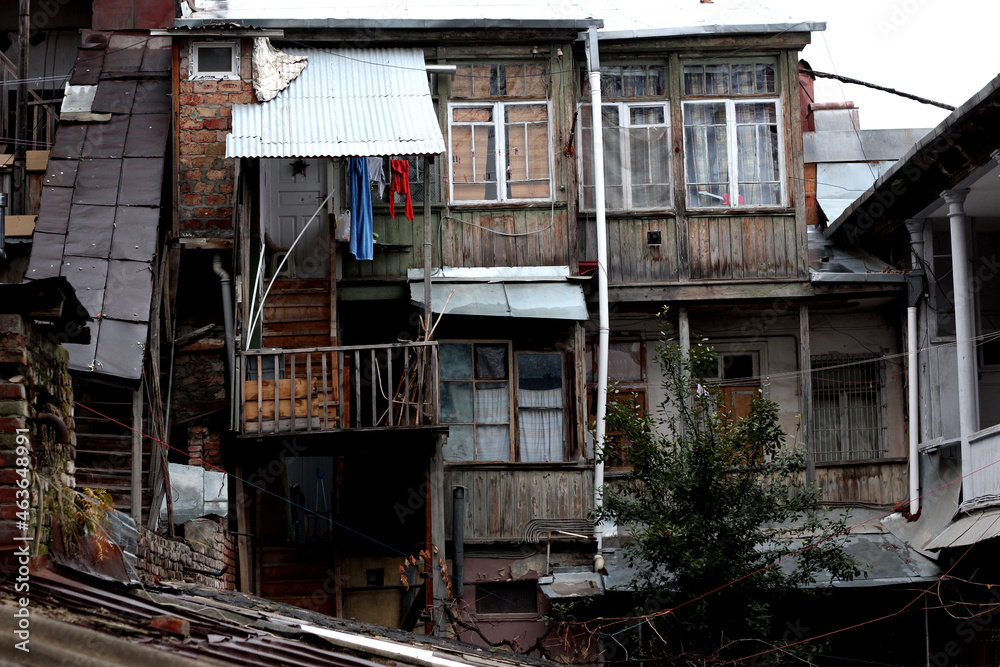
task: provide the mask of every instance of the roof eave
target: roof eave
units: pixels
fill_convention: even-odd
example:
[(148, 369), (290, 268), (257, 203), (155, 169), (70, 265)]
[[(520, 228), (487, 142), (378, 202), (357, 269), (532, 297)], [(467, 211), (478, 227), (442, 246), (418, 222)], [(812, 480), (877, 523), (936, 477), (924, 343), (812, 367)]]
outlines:
[(826, 30), (826, 22), (803, 21), (795, 23), (770, 23), (738, 24), (734, 25), (724, 24), (631, 30), (601, 31), (598, 35), (599, 40), (611, 40), (644, 39), (670, 37), (735, 35), (750, 34), (781, 34), (793, 32), (813, 32)]
[[(827, 227), (825, 234), (829, 238), (839, 235), (862, 236), (873, 227), (884, 227), (894, 217), (891, 213), (903, 203), (907, 204), (906, 210), (913, 213), (923, 209), (939, 197), (942, 190), (922, 188), (905, 198), (894, 196), (888, 204), (880, 202), (885, 210), (873, 223), (861, 224), (862, 215), (873, 219), (861, 209), (868, 207), (874, 197), (881, 196), (886, 200), (885, 191), (890, 189), (900, 175), (910, 169), (918, 169), (916, 183), (930, 167), (920, 165), (929, 157), (933, 157), (932, 165), (938, 158), (933, 155), (942, 152), (942, 142), (946, 148), (961, 144), (962, 135), (976, 115), (1000, 107), (1000, 74), (959, 107), (915, 144), (904, 156), (891, 167), (862, 195), (844, 210), (842, 214)], [(961, 181), (967, 174), (955, 174), (951, 187)]]
[(519, 19), (509, 18), (499, 19), (477, 18), (433, 19), (360, 19), (312, 18), (306, 19), (290, 18), (228, 19), (221, 21), (217, 18), (193, 19), (175, 18), (174, 28), (202, 29), (218, 27), (221, 22), (229, 26), (240, 26), (247, 29), (279, 28), (312, 30), (341, 29), (425, 30), (430, 29), (488, 29), (509, 28), (532, 29), (564, 29), (570, 31), (586, 30), (591, 27), (600, 28), (604, 25), (603, 20), (590, 18), (572, 19)]

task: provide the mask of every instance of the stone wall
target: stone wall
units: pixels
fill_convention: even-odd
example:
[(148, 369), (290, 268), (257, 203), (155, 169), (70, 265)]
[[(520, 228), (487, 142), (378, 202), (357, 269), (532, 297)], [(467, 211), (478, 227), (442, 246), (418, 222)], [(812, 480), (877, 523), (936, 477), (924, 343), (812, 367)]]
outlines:
[[(18, 484), (22, 469), (71, 487), (75, 485), (73, 460), (75, 443), (71, 379), (67, 370), (68, 352), (36, 329), (27, 320), (17, 315), (0, 315), (0, 571), (8, 571), (12, 549), (24, 543), (14, 541), (14, 537), (22, 534), (19, 512), (25, 511), (16, 504), (24, 499)], [(68, 442), (57, 442), (60, 420), (68, 430)], [(36, 515), (37, 499), (32, 496), (28, 523), (33, 522)], [(18, 434), (17, 429), (27, 429), (26, 433)]]
[(240, 40), (240, 80), (189, 78), (190, 67), (189, 44), (180, 43), (180, 74), (178, 104), (179, 144), (178, 168), (180, 232), (182, 236), (207, 237), (233, 237), (232, 222), (235, 159), (225, 158), (225, 139), (231, 128), (232, 105), (256, 102), (251, 81), (251, 48), (249, 40)]
[(140, 527), (138, 540), (136, 569), (141, 582), (153, 584), (163, 581), (183, 581), (201, 584), (211, 588), (234, 591), (236, 582), (235, 537), (225, 528), (224, 519), (205, 518), (187, 522), (184, 526), (184, 538), (171, 539)]

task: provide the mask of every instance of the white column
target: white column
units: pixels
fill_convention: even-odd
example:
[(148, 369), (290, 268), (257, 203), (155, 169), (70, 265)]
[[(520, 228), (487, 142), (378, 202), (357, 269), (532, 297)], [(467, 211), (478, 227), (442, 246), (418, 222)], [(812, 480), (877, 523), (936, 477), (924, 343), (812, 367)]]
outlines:
[(973, 319), (974, 301), (971, 285), (967, 239), (967, 223), (964, 206), (969, 189), (944, 191), (941, 196), (947, 204), (950, 223), (955, 316), (959, 414), (961, 442), (962, 468), (963, 476), (972, 473), (969, 436), (978, 429), (978, 406)]

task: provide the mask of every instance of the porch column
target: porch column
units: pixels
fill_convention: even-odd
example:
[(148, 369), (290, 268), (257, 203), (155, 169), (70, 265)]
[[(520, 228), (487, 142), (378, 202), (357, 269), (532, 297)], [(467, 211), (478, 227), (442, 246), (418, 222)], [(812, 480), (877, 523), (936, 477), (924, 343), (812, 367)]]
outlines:
[(799, 325), (799, 338), (800, 398), (800, 425), (806, 452), (806, 484), (812, 486), (816, 481), (815, 458), (815, 445), (810, 433), (812, 400), (810, 313), (808, 303), (801, 300), (798, 305)]
[(950, 226), (954, 296), (958, 390), (962, 467), (963, 476), (971, 473), (972, 458), (969, 436), (978, 429), (978, 401), (976, 381), (976, 367), (973, 320), (973, 308), (974, 296), (971, 289), (967, 237), (967, 223), (964, 206), (969, 189), (943, 191), (941, 196), (948, 205)]

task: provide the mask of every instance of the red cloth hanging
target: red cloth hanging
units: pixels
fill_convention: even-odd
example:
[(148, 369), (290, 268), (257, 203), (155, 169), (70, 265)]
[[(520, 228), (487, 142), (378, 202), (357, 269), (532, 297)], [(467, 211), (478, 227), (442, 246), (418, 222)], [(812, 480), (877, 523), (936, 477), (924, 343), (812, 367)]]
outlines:
[(391, 180), (389, 203), (389, 212), (391, 217), (395, 218), (394, 205), (394, 193), (405, 194), (405, 214), (407, 219), (412, 221), (414, 217), (410, 188), (408, 172), (409, 172), (409, 162), (405, 160), (390, 160)]

